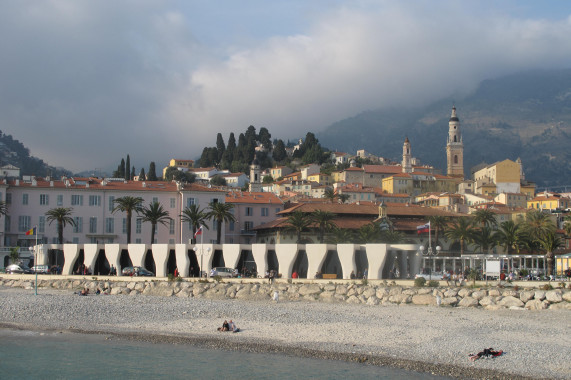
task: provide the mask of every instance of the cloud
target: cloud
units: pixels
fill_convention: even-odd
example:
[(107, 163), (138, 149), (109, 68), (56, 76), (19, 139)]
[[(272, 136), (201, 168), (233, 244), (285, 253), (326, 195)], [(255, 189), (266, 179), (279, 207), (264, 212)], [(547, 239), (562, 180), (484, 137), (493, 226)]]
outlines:
[(137, 169), (155, 160), (160, 168), (170, 157), (191, 158), (200, 154), (202, 147), (214, 145), (217, 132), (221, 132), (226, 140), (230, 132), (241, 133), (250, 125), (268, 128), (275, 138), (293, 139), (365, 110), (391, 106), (423, 104), (454, 93), (469, 91), (481, 80), (531, 68), (569, 67), (571, 61), (570, 18), (554, 21), (517, 18), (500, 11), (480, 8), (471, 3), (441, 2), (361, 2), (344, 6), (341, 1), (319, 13), (310, 13), (308, 27), (296, 34), (247, 39), (228, 36), (229, 45), (206, 45), (200, 37), (200, 24), (176, 3), (147, 1), (127, 2), (80, 2), (60, 1), (34, 3), (14, 2), (0, 14), (0, 44), (3, 58), (0, 62), (0, 129), (25, 142), (35, 155), (73, 170), (115, 166), (128, 152)]

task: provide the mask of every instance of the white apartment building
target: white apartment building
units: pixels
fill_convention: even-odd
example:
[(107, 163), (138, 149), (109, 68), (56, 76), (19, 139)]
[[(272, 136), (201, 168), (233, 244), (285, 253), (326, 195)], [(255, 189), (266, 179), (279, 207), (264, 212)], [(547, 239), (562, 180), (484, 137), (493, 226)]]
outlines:
[[(73, 208), (71, 216), (76, 226), (67, 225), (64, 229), (64, 242), (80, 244), (99, 243), (116, 243), (123, 244), (127, 242), (127, 229), (126, 214), (120, 211), (112, 212), (115, 206), (114, 200), (125, 196), (142, 197), (144, 207), (155, 201), (160, 203), (172, 219), (166, 226), (158, 223), (155, 238), (155, 242), (151, 242), (151, 224), (142, 222), (133, 212), (131, 231), (131, 242), (144, 244), (159, 243), (167, 244), (188, 243), (192, 233), (192, 227), (187, 223), (181, 223), (181, 213), (184, 208), (192, 204), (197, 204), (205, 210), (210, 202), (225, 202), (225, 192), (196, 184), (181, 184), (174, 182), (154, 181), (150, 182), (125, 181), (121, 179), (81, 178), (64, 178), (57, 180), (38, 178), (32, 178), (28, 181), (21, 180), (5, 181), (0, 184), (0, 197), (7, 202), (8, 215), (0, 219), (0, 226), (3, 236), (2, 243), (6, 246), (34, 246), (36, 237), (24, 234), (37, 225), (38, 243), (58, 243), (57, 222), (49, 223), (45, 214), (52, 208)], [(203, 243), (214, 243), (216, 238), (215, 222), (209, 221), (209, 229), (204, 231)]]

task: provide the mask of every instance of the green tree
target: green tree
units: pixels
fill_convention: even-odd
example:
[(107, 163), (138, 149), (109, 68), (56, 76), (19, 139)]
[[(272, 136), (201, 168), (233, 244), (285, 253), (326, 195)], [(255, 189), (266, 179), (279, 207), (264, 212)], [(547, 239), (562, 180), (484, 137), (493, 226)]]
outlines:
[(385, 230), (380, 232), (380, 242), (388, 244), (396, 244), (400, 243), (404, 240), (404, 236), (401, 232), (397, 231), (389, 230)]
[(194, 237), (198, 228), (200, 228), (201, 225), (208, 229), (208, 226), (206, 224), (207, 217), (207, 213), (203, 210), (196, 204), (192, 204), (183, 210), (181, 215), (181, 221), (189, 223), (192, 229), (192, 242), (196, 244), (196, 240)]
[(230, 133), (230, 134), (227, 145), (221, 160), (221, 167), (224, 169), (230, 169), (233, 161), (234, 160), (234, 156), (236, 149), (236, 142), (235, 138), (234, 133)]
[(130, 162), (130, 157), (128, 153), (127, 158), (125, 164), (124, 179), (126, 180), (130, 180), (130, 171), (131, 167)]
[(546, 252), (547, 272), (548, 277), (554, 274), (554, 254), (555, 250), (563, 246), (562, 240), (560, 238), (554, 231), (548, 231), (538, 240), (541, 246)]
[(325, 189), (324, 192), (323, 198), (327, 200), (329, 203), (333, 203), (336, 198), (337, 198), (337, 194), (335, 192), (333, 188), (329, 188), (329, 187)]
[(330, 231), (337, 226), (333, 221), (336, 217), (334, 213), (327, 211), (317, 209), (311, 214), (311, 218), (313, 222), (317, 225), (318, 231), (318, 238), (321, 244), (324, 242), (324, 237), (325, 233)]
[(518, 225), (513, 221), (509, 220), (501, 223), (498, 230), (495, 235), (497, 240), (498, 244), (503, 247), (508, 255), (512, 254), (514, 250), (519, 253), (519, 249), (521, 242), (521, 234)]
[(131, 234), (132, 216), (134, 210), (138, 215), (142, 210), (143, 198), (139, 197), (128, 196), (124, 196), (113, 200), (115, 205), (112, 211), (112, 213), (119, 211), (127, 213), (126, 214), (127, 244), (131, 244)]
[(272, 146), (271, 135), (266, 127), (261, 127), (258, 136), (258, 138), (263, 147), (268, 150), (271, 150)]
[(339, 244), (350, 243), (354, 241), (354, 235), (353, 231), (345, 228), (341, 228), (337, 227), (333, 229), (332, 234), (328, 237), (327, 242), (328, 242), (332, 244)]
[(460, 243), (461, 255), (465, 254), (464, 253), (465, 244), (469, 243), (473, 241), (474, 233), (474, 228), (472, 223), (470, 219), (465, 217), (461, 217), (456, 219), (446, 232), (445, 236), (449, 239)]
[(379, 229), (377, 224), (373, 223), (369, 223), (360, 227), (357, 232), (357, 238), (359, 243), (364, 244), (371, 243), (375, 243), (380, 241), (381, 233), (380, 229)]
[(437, 247), (439, 244), (439, 239), (440, 233), (445, 233), (445, 230), (448, 223), (448, 218), (438, 215), (433, 215), (428, 218), (430, 222), (430, 226), (435, 230), (435, 242)]
[(171, 181), (173, 180), (183, 182), (192, 183), (195, 181), (196, 177), (195, 173), (181, 171), (176, 167), (168, 167), (165, 172), (165, 176), (164, 180), (167, 181)]
[(256, 142), (258, 138), (255, 127), (252, 125), (250, 125), (247, 129), (245, 135), (245, 136), (247, 143), (253, 142), (254, 143)]
[(75, 226), (75, 222), (71, 216), (74, 208), (55, 208), (47, 211), (45, 214), (50, 226), (54, 220), (57, 224), (58, 240), (59, 244), (63, 244), (64, 240), (63, 236), (63, 232), (66, 225)]
[(216, 175), (211, 178), (210, 183), (215, 186), (225, 186), (227, 185), (227, 181), (226, 180), (223, 176), (219, 175)]
[(207, 218), (213, 221), (216, 225), (217, 238), (216, 240), (218, 245), (221, 242), (222, 224), (224, 222), (228, 223), (237, 221), (231, 211), (234, 206), (233, 204), (217, 202), (212, 202), (208, 205), (210, 210), (207, 214)]
[(262, 182), (265, 184), (269, 184), (273, 183), (273, 177), (270, 175), (266, 175), (265, 177), (264, 175)]
[(549, 214), (540, 211), (532, 210), (527, 213), (525, 222), (521, 226), (523, 232), (533, 241), (539, 242), (546, 234), (550, 233), (555, 233), (556, 228), (554, 223), (552, 221)]
[(167, 227), (172, 219), (169, 215), (168, 211), (166, 211), (160, 203), (156, 201), (150, 203), (148, 207), (143, 207), (141, 210), (141, 218), (142, 222), (147, 222), (151, 223), (151, 244), (153, 244), (155, 240), (155, 236), (157, 225), (159, 223)]
[(221, 161), (226, 149), (226, 146), (223, 138), (221, 133), (218, 133), (217, 136), (216, 144), (217, 154), (217, 161), (218, 163), (221, 162)]
[(14, 247), (10, 248), (10, 262), (13, 264), (17, 264), (19, 261), (19, 248), (17, 247)]
[(141, 168), (141, 170), (139, 174), (139, 181), (146, 181), (146, 176), (144, 168)]
[(287, 154), (283, 140), (279, 139), (276, 143), (272, 153), (272, 158), (277, 162), (282, 162), (287, 158)]
[(146, 178), (147, 178), (147, 181), (157, 181), (158, 179), (156, 173), (155, 162), (151, 162), (149, 168)]
[(492, 211), (488, 209), (477, 209), (473, 214), (473, 220), (474, 224), (477, 224), (483, 227), (492, 227), (497, 226), (496, 214)]
[(487, 226), (486, 227), (482, 227), (478, 229), (474, 230), (473, 241), (474, 245), (479, 248), (482, 253), (489, 253), (489, 250), (494, 248), (496, 246), (497, 242), (492, 229)]
[(135, 177), (136, 173), (135, 166), (133, 166), (131, 170), (131, 175), (130, 180), (133, 180)]
[(312, 220), (309, 213), (307, 214), (299, 210), (293, 212), (288, 215), (287, 220), (288, 230), (292, 230), (296, 232), (297, 238), (296, 243), (301, 243), (302, 239), (302, 232), (307, 231), (311, 224), (312, 224)]
[(339, 194), (338, 197), (340, 202), (343, 204), (347, 202), (349, 200), (350, 196), (349, 194)]

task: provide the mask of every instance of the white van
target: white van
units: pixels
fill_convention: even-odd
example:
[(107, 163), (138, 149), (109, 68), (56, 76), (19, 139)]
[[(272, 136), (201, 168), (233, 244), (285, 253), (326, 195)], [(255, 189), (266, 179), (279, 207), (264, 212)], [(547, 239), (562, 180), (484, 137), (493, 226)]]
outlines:
[(211, 272), (211, 277), (217, 276), (224, 277), (235, 277), (237, 273), (235, 269), (226, 267), (214, 267)]

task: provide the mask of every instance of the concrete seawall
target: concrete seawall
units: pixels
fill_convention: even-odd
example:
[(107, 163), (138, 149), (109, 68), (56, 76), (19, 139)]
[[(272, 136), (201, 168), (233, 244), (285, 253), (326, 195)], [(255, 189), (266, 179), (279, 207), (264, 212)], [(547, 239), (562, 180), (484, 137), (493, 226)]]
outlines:
[[(525, 309), (532, 310), (555, 309), (571, 309), (571, 290), (561, 287), (570, 283), (552, 284), (537, 282), (526, 282), (501, 286), (487, 286), (483, 283), (477, 283), (476, 287), (468, 286), (446, 286), (446, 282), (440, 282), (440, 287), (413, 287), (413, 281), (311, 280), (276, 280), (271, 284), (265, 279), (232, 279), (201, 281), (197, 279), (184, 279), (180, 281), (169, 281), (165, 278), (157, 279), (121, 277), (87, 276), (39, 276), (38, 281), (38, 293), (43, 288), (77, 291), (88, 287), (92, 293), (98, 288), (109, 295), (150, 296), (271, 301), (277, 291), (279, 301), (304, 301), (376, 305), (391, 304), (438, 305), (452, 307), (478, 307), (490, 310), (507, 309)], [(0, 286), (25, 288), (33, 291), (35, 284), (35, 276), (27, 275), (2, 275), (0, 279)]]

